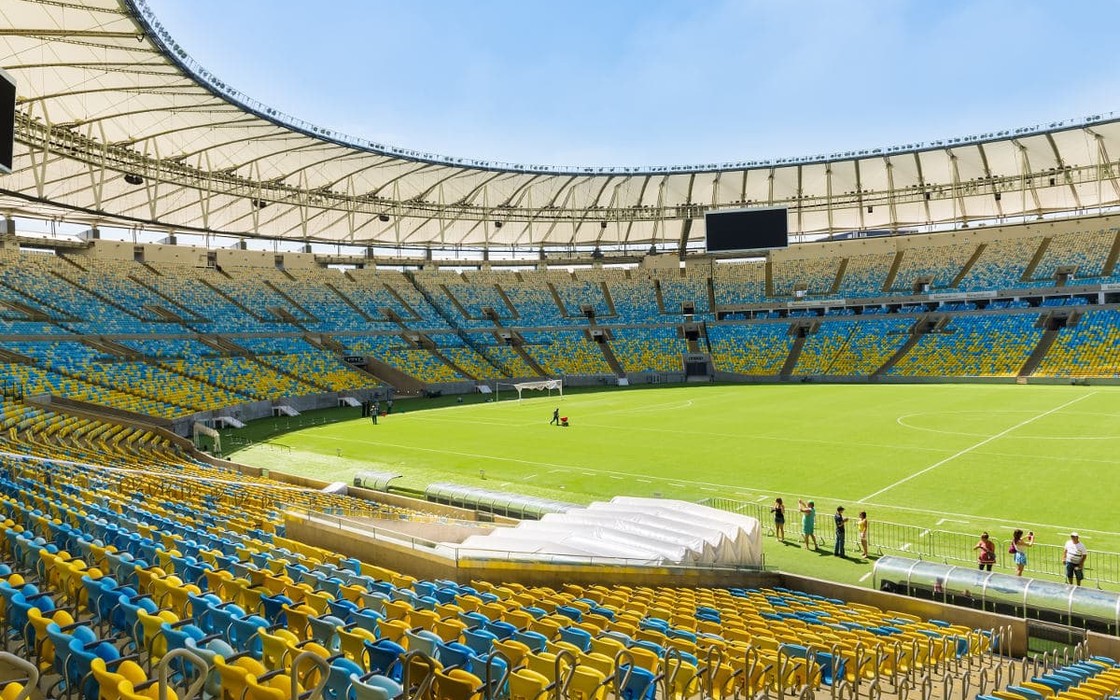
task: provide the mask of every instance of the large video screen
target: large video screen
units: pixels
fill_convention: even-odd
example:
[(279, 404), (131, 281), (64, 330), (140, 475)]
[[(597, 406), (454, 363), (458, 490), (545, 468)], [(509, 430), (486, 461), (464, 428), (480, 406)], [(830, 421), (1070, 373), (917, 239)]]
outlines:
[(769, 209), (747, 209), (719, 212), (710, 212), (705, 214), (706, 238), (706, 248), (708, 252), (753, 251), (788, 247), (788, 210), (784, 208), (773, 208)]
[(0, 68), (0, 173), (11, 173), (13, 166), (14, 153), (15, 107), (16, 93), (14, 79)]

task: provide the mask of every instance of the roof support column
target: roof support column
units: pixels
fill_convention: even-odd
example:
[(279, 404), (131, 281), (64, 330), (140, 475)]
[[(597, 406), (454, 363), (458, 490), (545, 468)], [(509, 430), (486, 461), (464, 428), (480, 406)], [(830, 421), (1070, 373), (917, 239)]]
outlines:
[(967, 223), (963, 193), (960, 182), (959, 168), (957, 156), (953, 153), (951, 149), (947, 149), (950, 159), (954, 208), (953, 220), (959, 220), (965, 216), (965, 223)]
[(833, 200), (833, 176), (832, 163), (828, 162), (825, 170), (826, 178), (826, 203), (827, 225), (829, 232), (834, 232), (834, 220), (832, 204)]
[[(1034, 174), (1030, 162), (1028, 150), (1019, 140), (1013, 140), (1014, 145), (1018, 148), (1020, 157), (1019, 161), (1020, 165), (1021, 183), (1022, 210), (1024, 215), (1033, 210), (1037, 215), (1041, 215), (1042, 208), (1037, 189)], [(1029, 192), (1034, 207), (1028, 207), (1027, 198)]]
[[(47, 179), (47, 166), (52, 157), (52, 143), (50, 138), (44, 138), (40, 149), (28, 148), (28, 154), (32, 164), (32, 170), (35, 182), (37, 197), (41, 199), (45, 198), (45, 187)], [(54, 129), (44, 101), (36, 100), (31, 102), (28, 106), (27, 117), (29, 121), (34, 117), (34, 111), (38, 106), (43, 112), (43, 126), (48, 134)]]
[(914, 152), (913, 155), (915, 162), (917, 176), (923, 199), (923, 207), (925, 215), (925, 222), (928, 226), (932, 224), (932, 217), (930, 207), (930, 200), (932, 196), (925, 179), (921, 159), (918, 152)]
[(85, 130), (85, 137), (91, 141), (98, 144), (95, 154), (95, 159), (88, 160), (86, 166), (90, 181), (90, 189), (93, 201), (92, 206), (97, 212), (102, 210), (104, 187), (108, 165), (106, 149), (106, 141), (102, 122), (98, 122), (99, 133), (96, 137), (93, 132), (94, 124), (87, 124)]
[(985, 178), (989, 185), (994, 201), (998, 218), (1002, 224), (1005, 217), (1002, 201), (1002, 194), (999, 188), (999, 184), (993, 176), (991, 170), (985, 149), (981, 142), (977, 147), (984, 170)]
[(1063, 179), (1068, 185), (1077, 210), (1082, 210), (1083, 206), (1075, 184), (1070, 174), (1070, 170), (1064, 160), (1051, 133), (1046, 133), (1045, 137), (1051, 147)]
[[(1094, 137), (1096, 141), (1098, 154), (1098, 182), (1107, 179), (1112, 187), (1115, 197), (1110, 204), (1120, 201), (1120, 183), (1117, 182), (1116, 169), (1109, 156), (1104, 138), (1101, 134), (1088, 130)], [(1103, 208), (1105, 206), (1103, 189), (1098, 191), (1098, 206)]]
[(799, 240), (803, 240), (803, 235), (804, 227), (802, 206), (803, 208), (803, 167), (798, 164), (797, 169), (796, 207), (797, 215), (797, 224), (796, 229), (799, 235)]
[(888, 201), (890, 221), (889, 225), (893, 232), (897, 232), (898, 228), (897, 203), (897, 196), (894, 183), (893, 174), (893, 163), (889, 155), (884, 158), (888, 185)]
[(155, 221), (159, 219), (158, 210), (160, 185), (162, 181), (162, 166), (163, 162), (159, 150), (159, 144), (157, 139), (145, 139), (143, 151), (145, 161), (154, 162), (156, 168), (155, 172), (147, 172), (143, 183), (147, 200), (147, 206), (150, 220)]
[(863, 196), (863, 192), (861, 174), (860, 162), (858, 159), (853, 161), (855, 176), (856, 196), (859, 218), (859, 227), (861, 231), (866, 230), (865, 212)]
[[(681, 224), (681, 232), (679, 240), (679, 258), (683, 260), (686, 254), (686, 250), (690, 232), (693, 212), (692, 201), (692, 194), (695, 182), (696, 173), (690, 175), (686, 202), (683, 209), (684, 213)], [(718, 174), (716, 178), (718, 183)]]
[[(203, 228), (207, 230), (211, 229), (210, 220), (210, 212), (212, 200), (213, 179), (209, 178), (203, 178), (202, 184), (198, 189), (198, 195), (200, 215), (202, 220)], [(211, 172), (211, 166), (208, 150), (200, 155), (198, 161), (198, 167), (204, 172)]]

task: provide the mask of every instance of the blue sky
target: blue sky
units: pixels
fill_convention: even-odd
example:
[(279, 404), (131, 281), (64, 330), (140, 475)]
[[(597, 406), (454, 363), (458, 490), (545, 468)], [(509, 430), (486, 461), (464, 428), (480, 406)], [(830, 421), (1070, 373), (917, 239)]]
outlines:
[(390, 1), (384, 0), (147, 0), (171, 33), (196, 60), (242, 92), (295, 116), (373, 141), (449, 155), (533, 164), (584, 165), (696, 164), (807, 155), (968, 135), (1120, 109), (1120, 57), (1113, 34), (1120, 21), (1120, 1), (1070, 3), (998, 0), (788, 0), (565, 0)]

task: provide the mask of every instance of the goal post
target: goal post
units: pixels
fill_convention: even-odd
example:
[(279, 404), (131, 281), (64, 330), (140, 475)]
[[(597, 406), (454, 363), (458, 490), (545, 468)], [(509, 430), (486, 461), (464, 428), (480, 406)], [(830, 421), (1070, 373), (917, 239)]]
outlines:
[(547, 391), (547, 395), (551, 397), (554, 391), (558, 392), (559, 398), (563, 398), (563, 379), (549, 379), (545, 380), (522, 382), (499, 382), (495, 384), (494, 397), (494, 401), (499, 401), (503, 390), (506, 390), (508, 396), (509, 389), (516, 391), (518, 400), (522, 400), (524, 391)]

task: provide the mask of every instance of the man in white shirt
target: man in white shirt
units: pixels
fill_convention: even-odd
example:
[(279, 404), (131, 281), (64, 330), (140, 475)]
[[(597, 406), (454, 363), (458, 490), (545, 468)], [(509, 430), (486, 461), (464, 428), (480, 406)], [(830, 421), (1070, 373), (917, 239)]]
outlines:
[(1087, 557), (1087, 548), (1081, 543), (1077, 532), (1071, 532), (1069, 540), (1064, 544), (1062, 560), (1065, 568), (1067, 583), (1073, 584), (1076, 577), (1076, 585), (1080, 586), (1083, 578), (1084, 563)]

